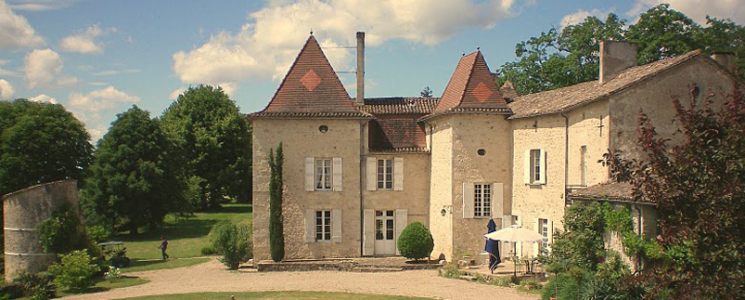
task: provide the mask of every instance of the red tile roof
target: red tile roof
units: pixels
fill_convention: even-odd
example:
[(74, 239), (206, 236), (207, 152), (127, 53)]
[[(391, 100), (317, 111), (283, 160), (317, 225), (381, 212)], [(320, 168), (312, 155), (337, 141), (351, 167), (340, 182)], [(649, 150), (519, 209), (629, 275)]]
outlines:
[(361, 110), (374, 115), (403, 114), (428, 114), (432, 112), (436, 106), (440, 98), (426, 97), (390, 97), (386, 98), (365, 98), (365, 105), (360, 107)]
[(440, 114), (457, 113), (507, 114), (512, 114), (501, 92), (480, 51), (477, 51), (461, 58), (434, 112), (424, 119), (433, 117)]
[(264, 110), (248, 115), (248, 118), (373, 118), (370, 114), (360, 111), (352, 101), (326, 57), (314, 36), (310, 36), (272, 99)]

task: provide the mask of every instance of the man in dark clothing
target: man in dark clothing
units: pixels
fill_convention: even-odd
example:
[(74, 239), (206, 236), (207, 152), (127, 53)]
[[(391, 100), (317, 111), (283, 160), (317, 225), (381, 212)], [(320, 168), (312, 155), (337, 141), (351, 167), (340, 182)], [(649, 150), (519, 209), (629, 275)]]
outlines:
[(158, 248), (162, 250), (162, 254), (163, 260), (167, 260), (169, 257), (167, 253), (166, 252), (168, 246), (168, 242), (162, 235), (161, 238), (161, 244)]

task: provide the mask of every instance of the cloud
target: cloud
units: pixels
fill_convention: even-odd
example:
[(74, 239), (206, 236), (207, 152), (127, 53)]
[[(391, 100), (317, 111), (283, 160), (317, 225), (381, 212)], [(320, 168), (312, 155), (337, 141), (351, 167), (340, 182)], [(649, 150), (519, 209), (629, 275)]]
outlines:
[(41, 11), (56, 10), (68, 7), (78, 0), (15, 0), (11, 2), (11, 7), (16, 10), (33, 11)]
[(652, 7), (664, 3), (669, 3), (671, 8), (680, 11), (701, 25), (706, 25), (706, 15), (720, 19), (729, 18), (739, 24), (745, 23), (745, 6), (741, 0), (637, 0), (627, 14), (630, 16), (637, 16)]
[(70, 93), (65, 106), (80, 120), (85, 123), (92, 136), (93, 142), (99, 139), (106, 130), (105, 124), (101, 124), (102, 115), (114, 109), (120, 109), (128, 104), (140, 103), (140, 98), (118, 90), (112, 86), (105, 87), (107, 88), (92, 91), (87, 94), (82, 94), (78, 92), (74, 92)]
[(564, 16), (560, 22), (560, 28), (562, 29), (568, 26), (578, 24), (584, 21), (588, 17), (593, 16), (599, 18), (597, 19), (605, 20), (609, 14), (615, 11), (615, 7), (608, 10), (594, 9), (590, 11), (582, 10), (581, 9), (574, 13)]
[(97, 76), (105, 76), (116, 75), (122, 73), (137, 73), (141, 71), (140, 69), (127, 69), (123, 70), (106, 70), (97, 72), (93, 72), (90, 74)]
[(14, 13), (4, 0), (0, 0), (0, 50), (15, 50), (39, 46), (44, 44), (44, 39), (36, 34), (35, 31), (24, 17)]
[(102, 82), (92, 81), (87, 83), (90, 85), (95, 86), (104, 86), (109, 84), (106, 82)]
[(34, 102), (44, 102), (48, 103), (57, 104), (58, 103), (55, 98), (49, 96), (44, 94), (41, 94), (34, 97), (29, 98), (28, 100)]
[(0, 100), (11, 100), (13, 99), (14, 91), (15, 93), (13, 86), (7, 81), (3, 79), (0, 79)]
[(103, 47), (101, 43), (97, 43), (94, 39), (98, 37), (112, 32), (116, 32), (116, 28), (101, 29), (98, 25), (94, 25), (83, 31), (81, 31), (74, 35), (63, 38), (60, 45), (63, 51), (90, 54), (98, 54), (103, 53)]
[(63, 62), (58, 53), (50, 49), (39, 50), (35, 49), (24, 58), (25, 64), (23, 69), (25, 74), (25, 78), (30, 89), (37, 87), (50, 87), (69, 86), (77, 84), (78, 80), (74, 77), (60, 77), (63, 66)]
[(222, 85), (230, 94), (230, 86), (242, 80), (271, 78), (278, 79), (284, 76), (311, 29), (324, 48), (329, 59), (336, 69), (348, 69), (353, 57), (349, 50), (339, 48), (327, 50), (337, 46), (353, 45), (356, 31), (366, 31), (366, 43), (371, 46), (377, 46), (392, 38), (427, 45), (433, 45), (449, 39), (466, 28), (491, 28), (498, 22), (514, 14), (515, 0), (393, 0), (371, 1), (353, 0), (302, 0), (296, 1), (274, 0), (261, 10), (249, 14), (247, 23), (236, 33), (222, 31), (211, 36), (208, 42), (190, 51), (179, 51), (173, 55), (174, 71), (183, 83)]
[(175, 90), (169, 95), (169, 99), (174, 100), (175, 100), (187, 89), (183, 88), (179, 88)]

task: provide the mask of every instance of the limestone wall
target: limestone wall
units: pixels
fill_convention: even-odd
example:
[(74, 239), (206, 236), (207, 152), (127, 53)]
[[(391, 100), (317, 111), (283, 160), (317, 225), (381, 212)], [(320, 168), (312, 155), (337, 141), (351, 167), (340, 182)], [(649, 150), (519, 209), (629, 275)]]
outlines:
[(433, 257), (439, 257), (442, 253), (448, 261), (452, 259), (453, 245), (453, 178), (452, 161), (453, 146), (452, 142), (453, 136), (453, 130), (450, 124), (450, 117), (442, 117), (433, 122), (428, 122), (427, 125), (428, 140), (431, 145), (431, 168), (429, 218), (429, 228), (432, 233), (434, 241)]
[[(254, 198), (253, 203), (254, 225), (254, 255), (257, 260), (270, 259), (268, 223), (269, 205), (268, 185), (270, 173), (268, 163), (268, 156), (271, 148), (276, 148), (282, 141), (284, 150), (284, 190), (283, 205), (285, 252), (285, 259), (336, 257), (355, 257), (361, 255), (360, 219), (360, 172), (363, 138), (367, 135), (365, 121), (353, 120), (253, 120), (253, 184)], [(342, 158), (342, 191), (305, 191), (305, 157)], [(342, 209), (342, 242), (306, 242), (305, 209), (322, 210)], [(328, 131), (324, 133), (318, 130), (321, 125), (328, 125)]]
[[(599, 101), (570, 111), (566, 114), (569, 119), (568, 176), (568, 185), (573, 187), (580, 186), (591, 186), (609, 181), (609, 168), (598, 162), (603, 158), (603, 154), (607, 153), (609, 148), (611, 120), (608, 109), (608, 101)], [(584, 156), (585, 167), (584, 184), (582, 181), (582, 152), (581, 150), (584, 145), (586, 149)]]
[(407, 223), (420, 222), (426, 226), (429, 222), (428, 213), (429, 215), (430, 162), (430, 158), (429, 154), (378, 153), (377, 153), (371, 153), (369, 156), (381, 159), (385, 159), (404, 158), (404, 182), (403, 190), (377, 190), (371, 191), (364, 189), (364, 209), (383, 210), (387, 210), (406, 209), (408, 212)]
[(40, 243), (36, 227), (41, 222), (51, 217), (56, 210), (65, 203), (69, 203), (74, 208), (78, 208), (77, 189), (77, 182), (73, 180), (63, 180), (34, 186), (9, 194), (2, 196), (4, 220), (5, 266), (5, 282), (12, 282), (20, 272), (24, 272), (34, 274), (47, 269), (49, 265), (55, 262), (56, 254), (52, 253), (45, 253)]

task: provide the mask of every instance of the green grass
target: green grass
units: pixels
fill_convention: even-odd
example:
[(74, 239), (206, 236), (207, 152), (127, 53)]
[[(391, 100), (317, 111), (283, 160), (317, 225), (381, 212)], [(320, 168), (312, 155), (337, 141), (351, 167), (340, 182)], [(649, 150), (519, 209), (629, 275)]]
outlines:
[(149, 280), (144, 279), (136, 277), (129, 277), (123, 276), (122, 278), (114, 282), (110, 282), (106, 280), (102, 279), (99, 281), (92, 287), (83, 291), (72, 292), (68, 290), (62, 290), (58, 291), (57, 296), (62, 297), (78, 294), (82, 294), (95, 293), (107, 291), (112, 289), (140, 285), (145, 284), (149, 282)]
[(208, 244), (207, 235), (214, 224), (222, 220), (229, 220), (237, 224), (253, 218), (250, 204), (224, 204), (222, 209), (212, 212), (196, 213), (194, 217), (186, 218), (178, 218), (172, 215), (166, 217), (165, 224), (162, 228), (146, 232), (134, 237), (127, 234), (118, 236), (113, 239), (123, 241), (127, 250), (127, 256), (134, 260), (148, 260), (161, 258), (161, 251), (157, 248), (160, 244), (160, 235), (164, 236), (169, 242), (168, 253), (171, 258), (189, 258), (202, 256), (200, 250)]
[(349, 299), (372, 300), (405, 300), (432, 299), (430, 298), (409, 297), (401, 296), (395, 296), (349, 293), (315, 292), (292, 291), (290, 292), (254, 292), (232, 293), (203, 293), (183, 294), (161, 295), (130, 298), (125, 299), (150, 300), (162, 299), (173, 300), (187, 300), (218, 299), (222, 300), (229, 299), (233, 294), (238, 300), (250, 299), (283, 300), (306, 299)]
[(132, 263), (129, 267), (121, 269), (122, 273), (130, 273), (134, 272), (154, 270), (163, 269), (170, 269), (190, 266), (199, 264), (207, 262), (210, 258), (202, 257), (198, 257), (194, 258), (170, 259), (167, 261), (163, 261), (159, 259), (151, 260), (138, 260), (132, 261)]

